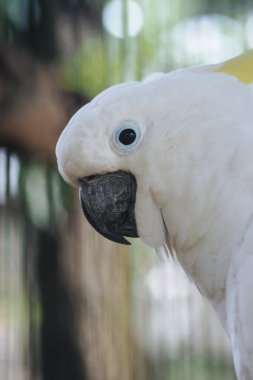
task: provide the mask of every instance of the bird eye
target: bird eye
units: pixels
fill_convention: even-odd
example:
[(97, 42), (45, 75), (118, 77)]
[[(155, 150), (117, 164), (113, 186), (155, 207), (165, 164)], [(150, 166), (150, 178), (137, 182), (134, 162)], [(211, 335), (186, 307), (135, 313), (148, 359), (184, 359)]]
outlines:
[(121, 153), (126, 153), (130, 152), (138, 146), (142, 136), (141, 131), (137, 123), (133, 121), (125, 121), (119, 127), (118, 126), (114, 132), (112, 142), (115, 149)]
[(122, 143), (124, 145), (129, 145), (133, 143), (135, 141), (136, 137), (136, 133), (134, 129), (130, 128), (126, 128), (121, 131), (118, 138), (120, 143)]

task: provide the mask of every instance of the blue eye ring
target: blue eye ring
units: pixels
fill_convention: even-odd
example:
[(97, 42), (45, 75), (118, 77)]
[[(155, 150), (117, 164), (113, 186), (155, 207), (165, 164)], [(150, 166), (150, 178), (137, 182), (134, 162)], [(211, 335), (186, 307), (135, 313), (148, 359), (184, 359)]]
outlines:
[(137, 148), (142, 138), (142, 133), (140, 128), (138, 124), (134, 121), (130, 120), (127, 120), (122, 123), (116, 128), (112, 137), (112, 143), (115, 150), (122, 154), (126, 154), (131, 152)]

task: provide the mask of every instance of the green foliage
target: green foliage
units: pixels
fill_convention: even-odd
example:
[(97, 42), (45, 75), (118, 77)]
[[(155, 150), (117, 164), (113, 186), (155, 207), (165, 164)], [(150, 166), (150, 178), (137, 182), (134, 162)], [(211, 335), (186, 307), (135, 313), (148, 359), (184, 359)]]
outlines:
[(157, 361), (154, 367), (151, 362), (150, 366), (153, 376), (156, 380), (184, 380), (188, 379), (201, 380), (207, 379), (218, 380), (236, 380), (234, 370), (231, 361), (224, 359), (219, 359), (215, 357), (211, 356), (208, 357), (204, 355), (196, 354), (189, 358), (189, 352), (185, 352), (181, 357), (174, 359)]
[[(105, 88), (106, 68), (106, 57), (103, 42), (100, 37), (90, 37), (83, 43), (74, 56), (68, 57), (63, 67), (62, 74), (63, 72), (63, 82), (65, 87), (69, 90), (77, 91), (81, 93), (84, 92), (89, 99)], [(119, 71), (119, 66), (115, 62), (115, 73)]]

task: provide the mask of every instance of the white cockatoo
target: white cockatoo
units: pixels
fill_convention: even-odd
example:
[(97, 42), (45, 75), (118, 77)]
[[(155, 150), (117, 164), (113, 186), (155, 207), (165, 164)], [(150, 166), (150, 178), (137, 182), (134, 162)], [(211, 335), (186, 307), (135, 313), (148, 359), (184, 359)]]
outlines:
[(59, 171), (67, 182), (80, 188), (80, 197), (84, 213), (95, 229), (107, 238), (119, 243), (129, 243), (124, 237), (139, 237), (148, 245), (155, 248), (167, 246), (175, 255), (188, 276), (214, 307), (230, 339), (237, 376), (241, 380), (253, 380), (253, 86), (253, 52), (221, 64), (155, 74), (140, 82), (123, 83), (107, 89), (78, 111), (72, 118), (60, 137), (56, 149)]

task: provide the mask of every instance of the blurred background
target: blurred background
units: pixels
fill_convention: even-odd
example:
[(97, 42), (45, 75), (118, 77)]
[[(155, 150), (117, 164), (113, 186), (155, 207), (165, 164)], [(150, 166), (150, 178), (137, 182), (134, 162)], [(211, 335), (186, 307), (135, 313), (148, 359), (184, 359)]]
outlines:
[(213, 312), (197, 293), (174, 263), (160, 263), (154, 252), (135, 240), (130, 248), (118, 246), (99, 237), (84, 220), (79, 207), (77, 191), (64, 184), (57, 172), (54, 151), (58, 136), (73, 113), (101, 90), (119, 81), (139, 79), (154, 71), (167, 71), (181, 67), (222, 61), (253, 47), (253, 5), (251, 0), (27, 0), (0, 0), (0, 244), (0, 378), (7, 380), (133, 380), (234, 379), (234, 375), (228, 343)]

